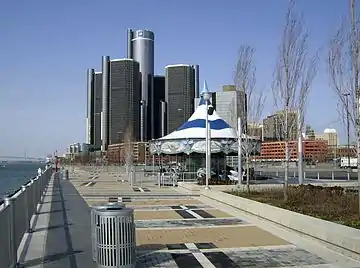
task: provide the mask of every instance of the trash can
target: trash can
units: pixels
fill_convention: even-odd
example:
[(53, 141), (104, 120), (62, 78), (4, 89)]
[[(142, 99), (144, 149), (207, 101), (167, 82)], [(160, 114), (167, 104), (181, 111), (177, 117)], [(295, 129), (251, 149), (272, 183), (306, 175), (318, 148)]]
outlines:
[(100, 210), (110, 208), (108, 207), (116, 208), (120, 209), (125, 208), (125, 204), (121, 203), (107, 203), (109, 204), (105, 204), (96, 206), (92, 206), (91, 213), (91, 225), (92, 245), (92, 258), (94, 262), (96, 262), (97, 254), (96, 227), (95, 229), (96, 223), (96, 217), (98, 217), (98, 213), (96, 213)]
[(63, 180), (69, 180), (69, 173), (68, 169), (66, 169), (62, 171), (62, 174)]
[(136, 264), (136, 250), (135, 227), (133, 212), (133, 209), (127, 208), (122, 204), (109, 205), (94, 207), (93, 212), (92, 230), (94, 234), (93, 241), (95, 245), (95, 249), (92, 253), (95, 254), (95, 261), (99, 268), (135, 268)]

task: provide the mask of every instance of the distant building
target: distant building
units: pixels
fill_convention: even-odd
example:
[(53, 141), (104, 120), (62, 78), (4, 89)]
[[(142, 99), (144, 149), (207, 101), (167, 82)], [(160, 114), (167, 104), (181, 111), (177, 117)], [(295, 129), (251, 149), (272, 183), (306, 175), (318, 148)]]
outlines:
[(244, 91), (226, 91), (224, 92), (216, 92), (216, 110), (218, 115), (229, 124), (232, 128), (237, 129), (237, 119), (240, 115), (242, 119), (243, 129), (245, 133), (247, 126), (247, 97)]
[(251, 136), (261, 140), (262, 142), (264, 138), (264, 136), (263, 125), (258, 123), (248, 123), (248, 132), (247, 134)]
[(139, 63), (131, 59), (125, 58), (127, 59), (117, 59), (111, 60), (110, 65), (109, 109), (109, 144), (121, 143), (128, 139), (135, 141), (139, 139), (140, 133), (140, 127), (138, 118), (140, 109), (140, 80)]
[[(326, 141), (320, 140), (303, 140), (303, 157), (305, 161), (316, 161), (323, 162), (327, 160), (328, 154), (328, 147)], [(274, 142), (263, 142), (261, 145), (261, 154), (259, 158), (266, 161), (283, 161), (285, 158), (285, 141), (276, 141)], [(294, 140), (289, 142), (289, 146), (290, 160), (293, 161), (297, 161), (298, 157), (298, 141)]]
[(101, 148), (101, 122), (102, 102), (102, 72), (95, 72), (94, 75), (94, 102), (95, 100), (94, 107), (94, 148), (97, 150)]
[[(285, 127), (285, 113), (282, 111), (280, 111), (263, 119), (264, 135), (264, 141), (283, 141), (286, 139), (285, 134), (286, 134)], [(288, 120), (288, 135), (287, 140), (293, 140), (297, 139), (298, 135), (298, 116), (297, 112), (293, 111), (289, 111), (287, 116)]]
[(86, 122), (86, 135), (85, 142), (88, 144), (94, 144), (95, 128), (95, 115), (94, 111), (95, 97), (94, 76), (94, 69), (88, 69), (87, 72), (87, 101)]
[[(166, 113), (166, 105), (164, 108), (163, 106), (165, 102), (165, 76), (155, 75), (154, 78), (154, 102), (153, 100), (154, 106), (154, 118), (157, 120), (154, 120), (152, 128), (154, 129), (154, 138), (156, 139), (162, 137), (162, 121), (161, 119), (163, 115), (163, 113)], [(164, 126), (165, 128), (166, 129), (166, 126)], [(165, 109), (165, 111), (162, 110)], [(166, 134), (166, 130), (165, 131)]]
[(140, 114), (140, 140), (145, 141), (154, 138), (155, 130), (150, 126), (154, 125), (155, 120), (154, 116), (155, 108), (153, 101), (154, 101), (154, 41), (155, 37), (154, 32), (142, 29), (140, 30), (135, 30), (129, 29), (127, 33), (128, 37), (128, 53), (127, 57), (133, 59), (139, 63), (139, 65), (141, 76), (141, 92), (142, 110)]
[(181, 64), (175, 65), (169, 65), (165, 67), (165, 99), (167, 106), (167, 134), (175, 130), (183, 124), (192, 114), (194, 110), (195, 86), (195, 68), (193, 65)]
[(236, 86), (234, 85), (223, 85), (222, 90), (223, 92), (236, 91)]
[(313, 128), (309, 125), (306, 125), (305, 130), (305, 137), (308, 139), (315, 140), (315, 132)]

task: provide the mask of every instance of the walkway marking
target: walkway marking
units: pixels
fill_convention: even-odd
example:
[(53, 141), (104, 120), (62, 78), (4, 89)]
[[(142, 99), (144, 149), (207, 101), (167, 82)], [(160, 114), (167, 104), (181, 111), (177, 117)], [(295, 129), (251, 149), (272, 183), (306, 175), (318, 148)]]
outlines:
[(141, 191), (139, 192), (145, 192), (145, 190), (141, 187), (137, 188)]
[(197, 259), (199, 263), (205, 267), (210, 268), (216, 268), (209, 260), (197, 247), (194, 243), (185, 243), (185, 246), (191, 251), (197, 251), (192, 253), (196, 259)]
[(180, 206), (181, 208), (185, 210), (185, 211), (193, 216), (198, 219), (203, 219), (203, 217), (202, 217), (198, 214), (192, 210), (188, 209), (188, 207), (181, 205)]

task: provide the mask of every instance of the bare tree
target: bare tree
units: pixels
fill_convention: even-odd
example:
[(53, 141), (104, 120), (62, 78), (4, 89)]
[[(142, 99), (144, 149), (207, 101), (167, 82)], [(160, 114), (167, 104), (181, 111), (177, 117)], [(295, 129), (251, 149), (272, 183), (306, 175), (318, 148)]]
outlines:
[(126, 172), (128, 175), (130, 173), (133, 167), (133, 134), (132, 127), (129, 125), (126, 129), (124, 133), (124, 160), (125, 164)]
[[(290, 156), (289, 144), (294, 132), (297, 133), (299, 140), (299, 182), (302, 183), (302, 132), (304, 121), (306, 104), (311, 85), (316, 73), (317, 56), (310, 57), (308, 51), (308, 34), (303, 25), (303, 19), (296, 14), (294, 7), (294, 1), (290, 1), (285, 20), (285, 24), (279, 48), (279, 53), (275, 68), (273, 85), (272, 87), (274, 103), (276, 109), (281, 111), (282, 115), (278, 117), (281, 127), (281, 136), (285, 143), (285, 162), (284, 191), (284, 199), (287, 200), (288, 176)], [(298, 117), (296, 121), (290, 117), (295, 111)]]
[[(251, 140), (252, 133), (249, 133), (248, 122), (259, 123), (263, 110), (265, 99), (264, 91), (256, 91), (256, 69), (253, 58), (255, 49), (247, 45), (243, 45), (240, 47), (234, 75), (234, 83), (237, 91), (240, 91), (243, 96), (241, 96), (242, 103), (237, 108), (241, 119), (243, 134), (245, 134), (245, 143), (243, 147), (245, 155), (246, 167), (246, 172), (247, 190), (250, 191), (249, 183), (250, 177), (250, 171), (249, 162), (250, 156), (255, 149)], [(255, 128), (251, 128), (252, 131)], [(241, 170), (237, 171), (241, 173)]]
[(360, 73), (359, 69), (360, 61), (360, 57), (359, 53), (360, 47), (360, 16), (356, 12), (356, 5), (355, 0), (350, 0), (350, 21), (344, 20), (342, 24), (332, 38), (330, 42), (328, 54), (328, 68), (331, 85), (337, 96), (340, 104), (340, 117), (344, 120), (348, 115), (351, 128), (357, 140), (358, 177), (359, 185), (359, 215), (360, 213), (360, 138), (360, 112), (359, 114), (360, 106)]

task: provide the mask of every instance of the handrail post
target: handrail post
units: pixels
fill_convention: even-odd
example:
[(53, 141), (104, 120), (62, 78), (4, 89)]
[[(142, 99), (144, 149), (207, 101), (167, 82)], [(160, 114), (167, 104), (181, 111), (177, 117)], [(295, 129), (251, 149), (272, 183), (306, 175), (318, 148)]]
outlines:
[(5, 196), (4, 201), (5, 206), (9, 206), (10, 208), (10, 231), (9, 229), (10, 235), (10, 246), (11, 254), (13, 262), (12, 267), (16, 267), (18, 266), (17, 259), (17, 249), (15, 237), (16, 227), (15, 212), (15, 208), (14, 203), (15, 199), (11, 197), (6, 197)]
[(26, 229), (26, 232), (30, 233), (30, 219), (29, 215), (28, 200), (28, 192), (27, 188), (29, 188), (25, 185), (22, 185), (21, 188), (23, 192), (24, 198), (24, 212), (26, 221), (25, 225)]
[(36, 190), (35, 187), (36, 189), (35, 180), (33, 179), (31, 179), (31, 183), (30, 186), (32, 194), (32, 201), (31, 199), (32, 205), (32, 210), (33, 210), (31, 214), (35, 214), (36, 212), (36, 206), (37, 208), (36, 204), (35, 199)]

